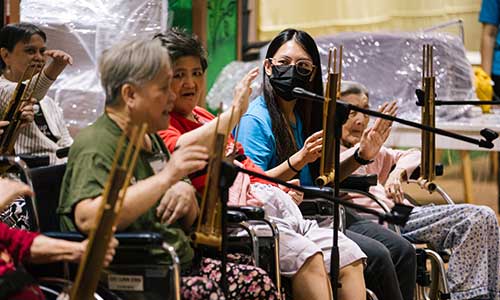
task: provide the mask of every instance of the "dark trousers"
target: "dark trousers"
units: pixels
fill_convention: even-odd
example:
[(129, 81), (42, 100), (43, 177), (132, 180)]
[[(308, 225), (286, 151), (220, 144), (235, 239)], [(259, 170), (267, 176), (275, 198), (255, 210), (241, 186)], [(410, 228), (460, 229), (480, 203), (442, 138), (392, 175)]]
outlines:
[[(493, 89), (494, 91), (494, 95), (500, 99), (500, 75), (498, 75), (492, 74), (491, 77), (494, 83)], [(497, 100), (498, 102), (498, 99)]]
[[(491, 77), (494, 83), (493, 90), (494, 88), (494, 97), (493, 97), (495, 101), (500, 101), (500, 75), (498, 75), (492, 74)], [(497, 200), (498, 206), (500, 209), (500, 167), (497, 171), (497, 184), (498, 198)], [(500, 164), (500, 155), (498, 155), (498, 161)]]
[(347, 210), (346, 213), (347, 218), (346, 223), (347, 228), (346, 235), (356, 243), (367, 256), (367, 265), (364, 272), (366, 287), (374, 292), (380, 300), (413, 300), (416, 281), (416, 257), (415, 250), (412, 244), (402, 237), (390, 230), (371, 221), (361, 217), (351, 211)]

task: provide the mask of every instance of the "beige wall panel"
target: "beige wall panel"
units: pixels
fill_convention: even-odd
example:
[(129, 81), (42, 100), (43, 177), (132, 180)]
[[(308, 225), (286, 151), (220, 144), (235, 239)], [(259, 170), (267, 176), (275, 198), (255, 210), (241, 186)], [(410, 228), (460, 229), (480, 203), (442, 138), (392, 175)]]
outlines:
[[(465, 31), (465, 45), (468, 50), (475, 51), (479, 50), (479, 38), (481, 31), (481, 26), (477, 21), (480, 8), (481, 0), (332, 0), (259, 0), (258, 25), (257, 33), (260, 40), (270, 40), (281, 30), (288, 27), (303, 29), (316, 36), (346, 31), (377, 31), (381, 30), (398, 31), (414, 31), (425, 28), (454, 19), (463, 19)], [(456, 33), (460, 32), (457, 27), (451, 27), (445, 31)]]

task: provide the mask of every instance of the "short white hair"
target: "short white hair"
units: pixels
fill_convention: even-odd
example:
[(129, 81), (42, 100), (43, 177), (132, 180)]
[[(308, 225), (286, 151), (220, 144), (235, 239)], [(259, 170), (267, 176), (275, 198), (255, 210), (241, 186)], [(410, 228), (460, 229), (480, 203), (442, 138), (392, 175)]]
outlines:
[(353, 94), (358, 95), (364, 95), (369, 98), (369, 92), (367, 88), (362, 84), (358, 82), (352, 81), (342, 81), (341, 84), (341, 96), (345, 96)]
[(141, 85), (154, 79), (163, 67), (170, 65), (170, 61), (168, 51), (162, 46), (161, 41), (141, 38), (121, 42), (104, 51), (99, 63), (99, 68), (101, 83), (104, 89), (106, 97), (106, 105), (113, 105), (119, 100), (121, 88), (126, 83), (137, 85)]

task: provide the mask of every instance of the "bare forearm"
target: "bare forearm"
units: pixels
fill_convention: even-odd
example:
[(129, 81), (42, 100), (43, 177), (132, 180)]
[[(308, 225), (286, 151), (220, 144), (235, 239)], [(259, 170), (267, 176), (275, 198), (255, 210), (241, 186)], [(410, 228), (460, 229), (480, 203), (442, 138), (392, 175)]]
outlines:
[(43, 71), (48, 78), (52, 80), (56, 80), (57, 78), (62, 72), (66, 66), (53, 63), (50, 63), (45, 67)]
[[(177, 146), (188, 145), (198, 145), (205, 146), (210, 149), (211, 149), (214, 134), (217, 123), (217, 117), (208, 123), (194, 130), (185, 133), (180, 136), (177, 142)], [(219, 116), (220, 119), (218, 127), (218, 132), (224, 134), (233, 129), (238, 120), (239, 110), (235, 109), (231, 119), (231, 110), (226, 111)]]
[(496, 44), (496, 40), (497, 28), (490, 24), (483, 24), (483, 27), (481, 39), (481, 45), (480, 49), (481, 53), (481, 65), (484, 71), (489, 75), (491, 75), (494, 49)]
[(30, 255), (29, 259), (31, 263), (48, 263), (60, 261), (75, 261), (81, 258), (82, 255), (85, 250), (81, 243), (77, 242), (73, 242), (57, 239), (46, 237), (48, 236), (40, 235), (34, 239), (30, 249)]
[[(293, 178), (297, 173), (289, 167), (288, 163), (289, 162), (285, 161), (273, 169), (266, 171), (266, 175), (272, 177), (277, 178), (283, 180), (289, 180)], [(308, 163), (302, 158), (301, 151), (297, 152), (289, 158), (290, 163), (295, 169), (300, 171)]]
[(342, 181), (349, 176), (361, 166), (354, 158), (354, 155), (352, 155), (340, 162), (340, 181)]
[[(118, 219), (117, 230), (123, 230), (131, 224), (140, 216), (148, 211), (161, 197), (169, 187), (175, 183), (171, 178), (161, 178), (162, 173), (148, 178), (130, 186), (127, 190), (126, 196), (123, 202), (123, 206)], [(95, 217), (99, 208), (101, 197), (93, 199), (86, 199), (77, 204), (75, 211), (75, 220), (78, 227), (83, 233), (88, 233), (92, 227), (95, 221)]]

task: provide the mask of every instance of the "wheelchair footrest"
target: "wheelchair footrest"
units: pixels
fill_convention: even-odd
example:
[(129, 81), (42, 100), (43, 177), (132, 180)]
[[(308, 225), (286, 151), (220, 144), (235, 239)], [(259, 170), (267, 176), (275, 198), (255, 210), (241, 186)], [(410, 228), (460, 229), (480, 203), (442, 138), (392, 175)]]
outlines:
[(430, 275), (428, 271), (427, 270), (427, 255), (424, 249), (416, 249), (417, 267), (416, 280), (418, 285), (423, 286), (430, 286), (431, 282)]

